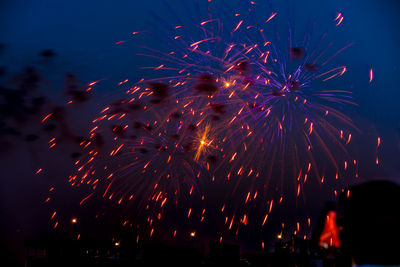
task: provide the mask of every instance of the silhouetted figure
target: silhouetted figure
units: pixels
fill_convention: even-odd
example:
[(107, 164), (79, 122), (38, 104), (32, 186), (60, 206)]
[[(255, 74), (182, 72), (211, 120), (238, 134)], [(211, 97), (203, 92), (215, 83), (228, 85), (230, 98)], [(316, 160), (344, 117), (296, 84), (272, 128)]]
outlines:
[(345, 191), (340, 200), (340, 208), (338, 218), (338, 224), (342, 227), (340, 234), (342, 251), (353, 260), (353, 264), (357, 266), (369, 265), (384, 266), (391, 265), (396, 266), (400, 266), (400, 187), (392, 182), (384, 181), (375, 181), (351, 187), (349, 194)]

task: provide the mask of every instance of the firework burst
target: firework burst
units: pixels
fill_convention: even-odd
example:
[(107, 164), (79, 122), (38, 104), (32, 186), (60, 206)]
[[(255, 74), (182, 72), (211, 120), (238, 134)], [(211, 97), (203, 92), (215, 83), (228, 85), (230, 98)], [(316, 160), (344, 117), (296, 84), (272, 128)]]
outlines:
[[(337, 89), (338, 83), (332, 82), (346, 74), (347, 66), (336, 63), (340, 54), (353, 44), (349, 43), (334, 50), (332, 42), (328, 42), (326, 32), (315, 39), (309, 31), (296, 38), (290, 25), (284, 39), (275, 24), (285, 22), (274, 8), (260, 20), (255, 10), (255, 2), (243, 3), (241, 11), (233, 12), (210, 1), (199, 7), (198, 16), (189, 24), (165, 22), (158, 39), (163, 42), (163, 50), (144, 46), (141, 55), (155, 61), (153, 66), (143, 68), (151, 73), (132, 86), (126, 79), (119, 84), (127, 87), (124, 99), (106, 106), (93, 121), (95, 125), (88, 139), (81, 142), (88, 159), (77, 161), (77, 174), (69, 176), (73, 185), (85, 183), (95, 189), (100, 188), (103, 198), (134, 202), (133, 206), (148, 210), (153, 206), (154, 216), (160, 217), (166, 203), (177, 203), (188, 200), (195, 192), (202, 201), (211, 189), (201, 185), (205, 180), (218, 181), (221, 194), (216, 205), (223, 215), (226, 227), (237, 234), (241, 225), (247, 226), (250, 213), (255, 214), (254, 225), (264, 226), (275, 204), (281, 204), (287, 193), (300, 197), (305, 184), (311, 179), (322, 185), (327, 179), (337, 180), (342, 176), (358, 176), (358, 162), (349, 152), (348, 146), (357, 128), (342, 110), (344, 105), (355, 105), (350, 90)], [(94, 147), (99, 136), (106, 136), (111, 143), (106, 149)], [(340, 14), (333, 26), (339, 26), (344, 18)], [(197, 211), (203, 223), (205, 209)], [(187, 218), (196, 211), (190, 207)], [(286, 184), (292, 184), (291, 190), (287, 190)], [(134, 32), (136, 36), (147, 32)]]

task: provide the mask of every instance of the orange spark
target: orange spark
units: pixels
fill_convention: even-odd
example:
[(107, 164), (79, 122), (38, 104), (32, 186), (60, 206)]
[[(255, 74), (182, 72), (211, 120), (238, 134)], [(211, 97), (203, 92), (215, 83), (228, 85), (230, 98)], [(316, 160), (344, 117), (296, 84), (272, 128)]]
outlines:
[(234, 32), (236, 32), (239, 28), (243, 22), (243, 20), (239, 21), (239, 22), (236, 27), (233, 31)]
[(201, 43), (211, 40), (216, 39), (214, 38), (206, 38), (208, 39), (204, 39), (191, 44), (190, 47), (194, 47)]
[(274, 13), (272, 13), (268, 19), (267, 19), (265, 23), (269, 22), (270, 20), (274, 18), (277, 14), (276, 12)]
[(49, 118), (50, 118), (53, 113), (51, 113), (49, 114), (42, 119), (41, 123), (42, 123), (48, 119)]
[(80, 205), (82, 205), (82, 203), (92, 196), (94, 193), (93, 191), (92, 193), (88, 195), (88, 196), (81, 200)]
[(370, 68), (369, 73), (369, 83), (371, 83), (373, 79), (373, 70), (374, 69)]

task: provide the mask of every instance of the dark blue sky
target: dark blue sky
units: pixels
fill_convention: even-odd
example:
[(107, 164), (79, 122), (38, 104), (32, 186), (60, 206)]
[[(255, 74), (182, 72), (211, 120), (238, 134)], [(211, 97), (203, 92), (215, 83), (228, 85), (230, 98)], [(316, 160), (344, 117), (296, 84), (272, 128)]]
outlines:
[[(148, 23), (152, 20), (147, 11), (151, 10), (160, 15), (165, 12), (161, 0), (145, 1), (77, 1), (58, 2), (47, 0), (25, 1), (5, 1), (1, 5), (0, 32), (1, 40), (14, 48), (14, 52), (27, 59), (38, 50), (45, 48), (54, 48), (61, 57), (80, 73), (81, 79), (95, 79), (99, 77), (116, 80), (129, 76), (133, 80), (141, 76), (135, 70), (142, 65), (133, 51), (118, 51), (113, 43), (120, 40), (134, 41), (130, 33), (134, 31), (149, 28)], [(346, 0), (328, 1), (306, 0), (308, 1), (294, 1), (296, 19), (303, 19), (312, 16), (323, 28), (337, 12), (342, 12), (344, 17), (343, 25), (333, 38), (355, 42), (356, 46), (351, 51), (349, 60), (357, 73), (352, 75), (356, 92), (360, 92), (357, 99), (361, 106), (361, 110), (373, 116), (375, 124), (389, 128), (398, 123), (396, 117), (400, 110), (395, 100), (399, 98), (398, 81), (400, 52), (397, 45), (400, 41), (399, 27), (400, 23), (396, 11), (400, 9), (398, 1), (392, 0), (379, 1), (363, 0), (344, 1)], [(375, 78), (373, 86), (367, 84), (369, 66), (374, 68)], [(173, 6), (178, 6), (179, 0), (167, 1)]]

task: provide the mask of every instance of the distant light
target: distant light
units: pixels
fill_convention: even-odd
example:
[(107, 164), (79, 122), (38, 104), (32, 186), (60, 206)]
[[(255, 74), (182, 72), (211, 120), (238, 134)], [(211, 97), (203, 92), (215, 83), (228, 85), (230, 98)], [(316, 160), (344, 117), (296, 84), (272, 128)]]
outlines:
[(225, 86), (227, 89), (230, 85), (230, 83), (229, 82), (225, 82)]
[(197, 232), (191, 232), (190, 235), (191, 237), (195, 237), (196, 233)]
[(115, 242), (115, 246), (118, 247), (120, 246), (120, 243), (119, 242)]
[(277, 237), (278, 239), (282, 239), (282, 234), (278, 234)]
[(77, 218), (74, 218), (70, 221), (74, 224), (77, 223)]

